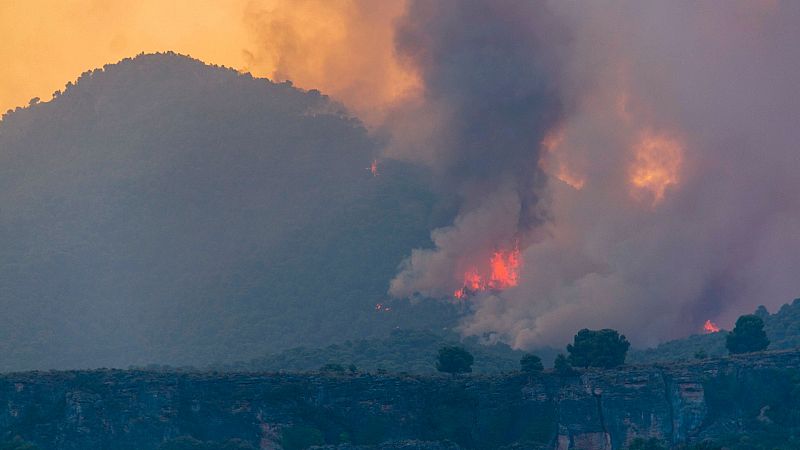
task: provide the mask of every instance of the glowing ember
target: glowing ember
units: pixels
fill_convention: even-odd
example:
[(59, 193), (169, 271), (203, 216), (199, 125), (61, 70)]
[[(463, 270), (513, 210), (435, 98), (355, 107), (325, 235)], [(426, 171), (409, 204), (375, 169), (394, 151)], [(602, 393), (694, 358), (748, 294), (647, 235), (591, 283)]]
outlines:
[(661, 135), (656, 135), (646, 132), (641, 140), (634, 149), (635, 159), (629, 171), (631, 184), (639, 191), (643, 191), (649, 194), (653, 205), (659, 203), (663, 198), (668, 187), (677, 184), (679, 180), (679, 173), (682, 162), (683, 150), (682, 146), (677, 140)]
[(720, 329), (716, 324), (709, 320), (706, 320), (703, 327), (704, 330), (707, 334), (719, 332), (721, 330)]
[(378, 163), (377, 159), (376, 159), (372, 161), (371, 165), (367, 168), (374, 177), (376, 177), (379, 175), (378, 168)]
[(463, 286), (454, 292), (454, 297), (458, 299), (463, 299), (478, 292), (489, 290), (497, 291), (516, 286), (518, 282), (519, 270), (522, 262), (519, 249), (520, 248), (516, 247), (509, 251), (497, 251), (493, 253), (490, 259), (488, 267), (488, 273), (483, 275), (479, 272), (477, 268), (473, 268), (465, 272)]

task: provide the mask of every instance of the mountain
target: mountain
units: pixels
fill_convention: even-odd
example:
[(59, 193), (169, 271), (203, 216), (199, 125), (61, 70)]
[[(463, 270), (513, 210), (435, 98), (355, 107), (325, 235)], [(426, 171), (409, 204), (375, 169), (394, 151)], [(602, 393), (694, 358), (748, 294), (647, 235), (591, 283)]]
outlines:
[[(723, 330), (719, 332), (701, 335), (693, 335), (686, 338), (666, 342), (650, 349), (631, 351), (627, 359), (628, 363), (650, 363), (693, 359), (698, 352), (704, 353), (709, 357), (719, 357), (727, 354), (725, 344), (727, 332)], [(778, 312), (770, 314), (764, 306), (760, 306), (754, 313), (763, 319), (765, 331), (770, 341), (769, 350), (780, 350), (800, 348), (800, 299), (796, 299), (790, 304), (784, 304)]]
[(429, 190), (430, 175), (423, 169), (399, 161), (380, 160), (376, 177), (368, 170), (381, 144), (359, 122), (321, 92), (296, 90), (290, 83), (275, 83), (171, 53), (142, 55), (86, 73), (47, 103), (32, 99), (30, 106), (7, 112), (0, 123), (0, 364), (0, 370), (129, 366), (156, 363), (184, 365), (243, 360), (288, 348), (385, 335), (397, 328), (439, 329), (454, 321), (455, 313), (445, 305), (395, 302), (389, 310), (374, 305), (387, 303), (388, 282), (411, 248), (429, 245), (429, 229), (448, 220), (451, 212)]

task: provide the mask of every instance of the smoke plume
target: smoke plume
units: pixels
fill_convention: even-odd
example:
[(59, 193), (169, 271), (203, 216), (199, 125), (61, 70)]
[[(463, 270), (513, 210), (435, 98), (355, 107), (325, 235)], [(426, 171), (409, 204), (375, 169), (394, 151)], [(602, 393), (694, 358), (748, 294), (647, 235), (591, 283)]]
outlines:
[(563, 30), (549, 12), (530, 2), (413, 2), (399, 25), (396, 39), (399, 53), (418, 69), (425, 87), (423, 113), (412, 112), (426, 120), (436, 119), (437, 127), (425, 134), (430, 154), (425, 157), (439, 172), (441, 185), (456, 194), (460, 201), (460, 213), (453, 226), (433, 232), (434, 249), (415, 250), (403, 271), (391, 284), (391, 293), (398, 296), (418, 294), (436, 297), (451, 294), (462, 281), (457, 278), (478, 261), (487, 265), (493, 252), (519, 245), (544, 218), (538, 202), (545, 178), (539, 165), (541, 141), (562, 116), (564, 108), (558, 89), (560, 47), (567, 41)]
[(447, 297), (464, 282), (461, 274), (488, 261), (491, 252), (518, 243), (523, 261), (516, 287), (476, 292), (467, 300), (474, 312), (463, 324), (463, 332), (506, 341), (520, 348), (563, 343), (579, 328), (617, 327), (640, 346), (700, 331), (708, 319), (729, 327), (738, 315), (763, 304), (773, 308), (798, 295), (800, 256), (800, 172), (798, 117), (800, 53), (794, 50), (800, 36), (800, 8), (796, 3), (738, 2), (719, 9), (691, 2), (648, 3), (630, 2), (570, 3), (492, 2), (412, 3), (396, 34), (398, 51), (419, 69), (424, 85), (425, 119), (437, 118), (435, 130), (420, 134), (428, 141), (406, 146), (439, 169), (443, 186), (454, 191), (462, 201), (454, 225), (432, 232), (433, 249), (415, 249), (390, 287), (393, 295)]

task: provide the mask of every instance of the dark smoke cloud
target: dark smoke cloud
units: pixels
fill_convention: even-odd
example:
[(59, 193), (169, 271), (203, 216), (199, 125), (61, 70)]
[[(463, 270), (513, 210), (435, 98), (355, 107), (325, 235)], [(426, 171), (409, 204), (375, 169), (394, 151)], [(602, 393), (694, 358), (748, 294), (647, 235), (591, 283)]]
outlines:
[(564, 107), (559, 90), (560, 53), (567, 40), (563, 29), (543, 4), (525, 1), (488, 2), (484, 1), (456, 1), (434, 2), (410, 2), (407, 14), (398, 26), (396, 38), (398, 54), (417, 68), (425, 86), (424, 121), (434, 116), (438, 126), (428, 135), (429, 159), (439, 171), (441, 186), (458, 195), (461, 205), (460, 216), (453, 228), (433, 233), (437, 250), (415, 252), (402, 274), (393, 282), (392, 293), (403, 296), (417, 292), (434, 296), (451, 293), (460, 258), (467, 256), (487, 258), (494, 245), (507, 245), (542, 219), (538, 205), (540, 191), (544, 185), (544, 175), (539, 166), (540, 144), (544, 136), (562, 117)]
[[(642, 345), (699, 331), (706, 318), (729, 328), (737, 316), (765, 303), (771, 309), (798, 296), (800, 257), (800, 127), (800, 86), (795, 75), (800, 69), (800, 6), (793, 2), (730, 2), (723, 9), (697, 2), (562, 2), (543, 3), (471, 2), (413, 5), (400, 31), (399, 48), (423, 69), (429, 103), (445, 121), (429, 142), (431, 157), (465, 201), (454, 225), (433, 231), (434, 250), (415, 250), (391, 287), (394, 295), (448, 295), (465, 261), (480, 258), (483, 249), (520, 234), (525, 263), (518, 286), (499, 293), (479, 295), (470, 300), (475, 313), (462, 325), (465, 334), (489, 335), (521, 347), (564, 343), (580, 327), (615, 327)], [(657, 177), (637, 184), (632, 180), (637, 170), (657, 170)], [(550, 135), (559, 137), (542, 153), (537, 144)], [(533, 216), (535, 227), (519, 227)], [(414, 151), (427, 151), (422, 143)]]
[(396, 39), (400, 55), (409, 58), (418, 68), (424, 82), (427, 100), (441, 105), (447, 115), (442, 145), (437, 151), (439, 162), (449, 177), (448, 181), (468, 190), (470, 185), (481, 183), (482, 193), (495, 187), (505, 177), (513, 177), (521, 191), (523, 203), (536, 197), (531, 188), (540, 177), (538, 166), (539, 145), (544, 135), (561, 116), (562, 106), (558, 88), (558, 62), (556, 56), (564, 35), (546, 9), (528, 1), (494, 2), (473, 1), (451, 2), (413, 2), (404, 21), (400, 24)]

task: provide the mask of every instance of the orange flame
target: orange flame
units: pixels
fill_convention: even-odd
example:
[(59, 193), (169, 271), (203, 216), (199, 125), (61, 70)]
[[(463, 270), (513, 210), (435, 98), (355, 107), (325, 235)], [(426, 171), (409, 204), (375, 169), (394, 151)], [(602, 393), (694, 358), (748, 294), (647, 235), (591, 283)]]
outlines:
[(495, 251), (490, 258), (488, 266), (488, 274), (482, 275), (477, 268), (472, 268), (464, 273), (463, 282), (463, 286), (454, 292), (454, 297), (458, 299), (463, 299), (475, 293), (489, 290), (498, 291), (513, 287), (518, 285), (519, 270), (522, 263), (519, 247), (515, 246), (511, 251)]
[(491, 275), (488, 286), (492, 289), (504, 289), (518, 285), (518, 275), (520, 264), (520, 254), (519, 249), (515, 247), (512, 251), (506, 254), (498, 251), (494, 253), (490, 261), (491, 271)]
[(714, 323), (710, 320), (706, 320), (705, 324), (704, 322), (703, 328), (706, 334), (715, 333), (720, 331), (720, 328)]
[(373, 177), (377, 177), (379, 174), (378, 167), (378, 163), (377, 159), (374, 159), (371, 164), (367, 169), (368, 170), (369, 170)]
[(630, 182), (637, 190), (634, 194), (646, 193), (652, 200), (652, 205), (658, 204), (664, 197), (667, 188), (678, 183), (683, 156), (683, 148), (680, 142), (668, 136), (645, 132), (638, 144), (634, 147), (635, 159), (629, 170)]

